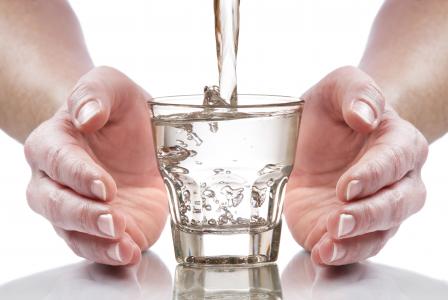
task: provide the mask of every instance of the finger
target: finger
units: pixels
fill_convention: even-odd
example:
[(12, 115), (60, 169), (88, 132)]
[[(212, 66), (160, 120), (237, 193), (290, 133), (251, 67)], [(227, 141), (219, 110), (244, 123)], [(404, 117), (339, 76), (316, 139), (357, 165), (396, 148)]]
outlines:
[(87, 199), (60, 185), (54, 182), (45, 175), (38, 175), (33, 177), (27, 191), (27, 197), (29, 205), (33, 210), (47, 219), (54, 225), (65, 230), (82, 232), (91, 235), (111, 239), (115, 239), (121, 237), (124, 233), (126, 224), (124, 216), (113, 209), (110, 205)]
[(74, 253), (89, 260), (100, 263), (110, 265), (126, 265), (135, 264), (139, 262), (141, 258), (141, 250), (126, 233), (119, 241), (114, 241), (103, 239), (74, 231), (66, 231), (60, 228), (55, 227), (56, 232), (63, 238)]
[[(53, 135), (34, 133), (30, 136), (25, 145), (25, 154), (33, 169), (38, 169), (42, 171), (55, 181), (70, 188), (78, 193), (87, 197), (105, 201), (114, 199), (117, 189), (115, 182), (111, 176), (96, 162), (72, 136), (80, 133), (53, 130)], [(45, 125), (36, 130), (46, 131)]]
[(352, 166), (341, 177), (337, 185), (337, 194), (339, 199), (343, 201), (348, 201), (361, 198), (375, 193), (382, 188), (400, 180), (411, 170), (415, 169), (420, 169), (426, 158), (428, 151), (427, 143), (423, 136), (412, 126), (404, 122), (400, 122), (400, 124), (393, 124), (393, 121), (387, 121), (380, 125), (377, 132), (373, 133), (379, 135), (363, 156)]
[(395, 234), (399, 227), (394, 228), (386, 231), (378, 231), (361, 236), (334, 242), (328, 235), (323, 236), (321, 241), (313, 248), (311, 255), (313, 261), (318, 264), (325, 265), (344, 265), (358, 262), (378, 254), (390, 238)]
[(343, 120), (348, 126), (357, 132), (364, 133), (369, 133), (378, 126), (382, 118), (385, 106), (385, 99), (379, 88), (372, 78), (358, 68), (348, 66), (340, 68), (331, 73), (318, 83), (318, 87), (311, 90), (321, 91), (328, 98), (320, 97), (307, 97), (307, 94), (303, 97), (313, 99), (326, 102), (317, 104), (318, 105), (324, 107), (329, 115), (334, 117), (339, 120)]
[(424, 205), (426, 194), (425, 186), (419, 177), (415, 175), (408, 175), (399, 182), (385, 188), (373, 196), (357, 201), (348, 203), (338, 210), (330, 215), (327, 221), (327, 231), (333, 239), (344, 239), (365, 234), (371, 232), (387, 230), (400, 225), (406, 219), (413, 214), (419, 211)]
[[(142, 100), (140, 94), (144, 92), (136, 86), (130, 79), (120, 72), (112, 68), (106, 67), (99, 67), (94, 69), (82, 77), (77, 84), (71, 94), (68, 100), (68, 109), (74, 124), (79, 130), (86, 133), (93, 132), (100, 129), (109, 121), (113, 122), (115, 119), (119, 119), (120, 115), (125, 113), (136, 105), (131, 105), (133, 100)], [(147, 110), (145, 102), (141, 101), (139, 109), (145, 111)]]

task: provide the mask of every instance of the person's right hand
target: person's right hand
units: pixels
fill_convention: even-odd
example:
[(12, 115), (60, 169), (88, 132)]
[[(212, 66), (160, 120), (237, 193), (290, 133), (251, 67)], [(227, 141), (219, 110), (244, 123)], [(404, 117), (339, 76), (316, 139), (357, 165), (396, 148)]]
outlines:
[(49, 220), (59, 234), (76, 254), (93, 261), (111, 265), (124, 265), (136, 263), (140, 260), (142, 250), (146, 249), (157, 240), (163, 228), (167, 213), (167, 204), (164, 187), (157, 169), (149, 111), (146, 102), (150, 97), (147, 93), (123, 74), (111, 68), (103, 67), (93, 69), (79, 80), (68, 101), (54, 116), (34, 130), (25, 143), (25, 155), (32, 169), (32, 176), (27, 192), (28, 203), (32, 209)]

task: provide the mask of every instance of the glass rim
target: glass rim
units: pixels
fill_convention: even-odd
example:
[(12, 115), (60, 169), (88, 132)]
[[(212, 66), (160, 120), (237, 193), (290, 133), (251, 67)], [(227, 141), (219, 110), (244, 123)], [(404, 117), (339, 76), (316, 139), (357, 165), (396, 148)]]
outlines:
[[(290, 99), (291, 101), (282, 102), (278, 103), (256, 104), (242, 105), (233, 106), (227, 105), (213, 105), (212, 108), (224, 109), (235, 108), (273, 108), (278, 107), (299, 106), (303, 105), (306, 101), (300, 97), (285, 96), (281, 95), (265, 94), (238, 94), (239, 96), (270, 97), (274, 97), (286, 99)], [(203, 97), (203, 94), (186, 94), (182, 95), (163, 96), (151, 98), (146, 100), (149, 105), (180, 107), (197, 108), (210, 108), (212, 107), (200, 104), (184, 104), (174, 103), (160, 102), (160, 100), (171, 99), (175, 98), (196, 97)]]

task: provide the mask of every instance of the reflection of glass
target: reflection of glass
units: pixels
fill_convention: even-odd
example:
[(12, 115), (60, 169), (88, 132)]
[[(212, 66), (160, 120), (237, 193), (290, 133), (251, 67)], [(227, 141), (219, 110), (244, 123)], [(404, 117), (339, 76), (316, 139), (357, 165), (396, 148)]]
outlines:
[(239, 106), (235, 107), (221, 105), (203, 106), (203, 95), (159, 98), (149, 103), (152, 112), (155, 142), (159, 167), (170, 197), (170, 207), (176, 259), (181, 263), (230, 264), (268, 262), (276, 261), (279, 243), (284, 192), (287, 180), (291, 172), (295, 153), (301, 111), (303, 102), (287, 97), (255, 95), (239, 95)]
[(374, 263), (366, 262), (339, 267), (321, 267), (313, 264), (308, 254), (300, 253), (290, 262), (282, 275), (282, 282), (284, 299), (289, 300), (297, 299), (310, 300), (380, 300), (448, 300), (448, 283), (426, 277), (416, 273)]
[(179, 265), (176, 270), (174, 292), (173, 300), (223, 299), (235, 299), (242, 300), (246, 299), (257, 300), (282, 300), (282, 293), (278, 270), (274, 263), (269, 265), (231, 268), (222, 266), (202, 267)]

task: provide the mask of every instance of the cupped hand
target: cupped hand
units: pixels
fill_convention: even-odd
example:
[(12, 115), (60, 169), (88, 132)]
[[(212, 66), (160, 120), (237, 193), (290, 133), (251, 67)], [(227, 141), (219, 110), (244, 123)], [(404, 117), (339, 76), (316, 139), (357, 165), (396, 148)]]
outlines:
[(420, 173), (427, 156), (428, 146), (425, 138), (415, 127), (400, 117), (391, 106), (386, 103), (380, 90), (371, 78), (360, 70), (353, 67), (343, 67), (331, 73), (304, 95), (305, 105), (301, 125), (295, 164), (288, 187), (285, 203), (285, 214), (288, 225), (294, 237), (306, 250), (311, 251), (313, 261), (320, 264), (333, 265), (343, 265), (363, 260), (377, 254), (394, 234), (404, 220), (421, 209), (425, 201), (426, 191)]
[(163, 185), (156, 165), (150, 117), (146, 102), (150, 97), (147, 93), (123, 74), (111, 68), (101, 67), (92, 70), (81, 78), (74, 89), (67, 103), (50, 119), (42, 124), (30, 135), (25, 144), (25, 153), (32, 170), (32, 176), (27, 192), (28, 203), (32, 209), (46, 218), (52, 223), (57, 232), (77, 255), (101, 263), (113, 265), (124, 265), (136, 263), (141, 259), (141, 251), (152, 245), (160, 235), (167, 215), (167, 203)]

